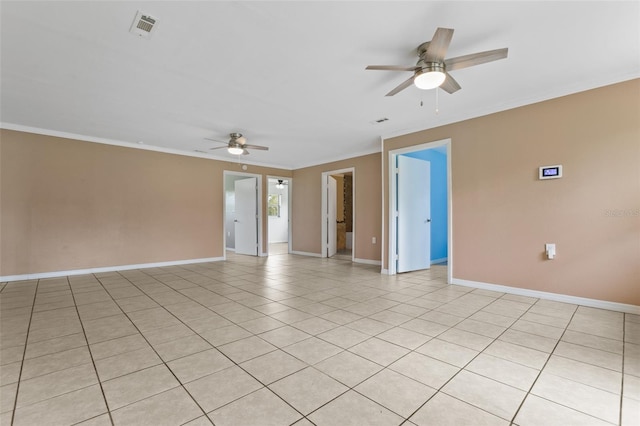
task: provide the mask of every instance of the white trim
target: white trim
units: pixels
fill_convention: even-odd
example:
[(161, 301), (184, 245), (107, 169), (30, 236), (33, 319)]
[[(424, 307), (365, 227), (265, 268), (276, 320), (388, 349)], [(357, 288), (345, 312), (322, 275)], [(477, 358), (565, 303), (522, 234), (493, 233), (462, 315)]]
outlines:
[(389, 199), (386, 207), (388, 211), (388, 232), (389, 236), (387, 253), (388, 255), (388, 275), (396, 275), (397, 264), (396, 253), (397, 253), (396, 218), (396, 202), (397, 198), (396, 193), (396, 180), (397, 182), (396, 169), (397, 162), (396, 155), (393, 151), (389, 151), (388, 160), (388, 187)]
[(436, 264), (441, 263), (447, 261), (448, 261), (448, 257), (443, 257), (445, 258), (433, 259), (431, 260), (431, 264)]
[(173, 266), (221, 261), (225, 260), (224, 257), (213, 257), (211, 258), (204, 258), (150, 263), (126, 265), (92, 268), (50, 272), (27, 274), (7, 276), (0, 276), (0, 282), (17, 281), (39, 279), (60, 277), (65, 276), (82, 275), (98, 273), (129, 270)]
[(436, 148), (442, 146), (446, 146), (447, 174), (447, 211), (448, 223), (447, 236), (448, 242), (447, 263), (447, 274), (448, 282), (451, 283), (453, 271), (453, 259), (452, 255), (453, 235), (452, 175), (451, 152), (451, 138), (439, 140), (388, 151), (388, 174), (389, 196), (388, 205), (383, 207), (383, 209), (388, 208), (387, 213), (387, 222), (389, 238), (387, 259), (388, 265), (388, 275), (394, 275), (397, 273), (395, 256), (397, 243), (396, 234), (395, 218), (396, 204), (397, 199), (396, 194), (396, 182), (397, 178), (395, 173), (396, 157), (402, 154)]
[(356, 207), (355, 203), (356, 195), (356, 173), (355, 166), (341, 169), (323, 172), (321, 180), (321, 257), (327, 257), (327, 208), (328, 204), (327, 193), (327, 177), (335, 174), (352, 173), (352, 239), (353, 243), (352, 256), (352, 263), (355, 259), (356, 241)]
[(453, 278), (451, 280), (452, 284), (483, 289), (500, 292), (561, 302), (591, 307), (640, 315), (640, 306), (615, 302), (601, 300), (541, 291), (500, 285), (461, 279)]
[(353, 261), (355, 263), (359, 263), (364, 264), (381, 266), (382, 264), (383, 263), (379, 260), (362, 259), (358, 258), (354, 258)]
[[(0, 122), (0, 129), (11, 130), (42, 135), (69, 139), (87, 142), (103, 144), (122, 147), (184, 156), (200, 158), (231, 163), (237, 162), (236, 158), (212, 155), (212, 154), (178, 150), (176, 149), (136, 143), (116, 140), (72, 133), (27, 126), (12, 123)], [(281, 165), (277, 165), (268, 163), (263, 163), (247, 160), (243, 158), (241, 163), (262, 167), (267, 167), (288, 170), (293, 170), (293, 168), (287, 168)]]
[(293, 178), (289, 178), (288, 181), (289, 182), (288, 187), (288, 222), (289, 220), (288, 227), (288, 253), (291, 253), (293, 246), (293, 229), (292, 225), (293, 211), (293, 187), (294, 183)]
[(357, 231), (356, 233), (358, 223), (356, 220), (356, 192), (358, 187), (356, 177), (356, 170), (353, 166), (352, 175), (351, 198), (352, 219), (351, 217), (352, 230), (351, 232), (352, 250), (351, 248), (352, 256), (352, 262), (354, 262), (356, 258), (356, 251)]
[(448, 241), (447, 248), (447, 271), (448, 283), (453, 279), (453, 229), (454, 225), (453, 218), (453, 197), (452, 174), (452, 143), (450, 138), (446, 146), (447, 176), (447, 184), (448, 218), (447, 216), (448, 224), (448, 232), (447, 237)]
[[(382, 262), (385, 258), (385, 249), (386, 239), (384, 213), (386, 208), (385, 199), (385, 184), (383, 175), (384, 169), (385, 160), (384, 155), (384, 138), (380, 137), (381, 149), (380, 148), (381, 156), (380, 155), (381, 161), (380, 167), (381, 173), (380, 189), (381, 193), (381, 210), (382, 214), (381, 223), (381, 228), (380, 249)], [(381, 269), (381, 274), (388, 274), (388, 269)]]
[(381, 270), (381, 274), (388, 275), (389, 275), (389, 271), (388, 269), (382, 268)]
[(323, 257), (321, 254), (317, 253), (306, 252), (300, 251), (291, 251), (291, 254), (304, 256), (315, 257)]

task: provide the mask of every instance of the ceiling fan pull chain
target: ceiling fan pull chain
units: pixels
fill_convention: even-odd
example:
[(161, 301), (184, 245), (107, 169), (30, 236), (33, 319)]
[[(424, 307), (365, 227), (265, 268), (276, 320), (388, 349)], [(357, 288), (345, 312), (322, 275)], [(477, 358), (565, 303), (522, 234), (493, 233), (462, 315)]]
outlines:
[(436, 97), (435, 114), (438, 115), (439, 113), (439, 103), (438, 88), (436, 88), (435, 91)]

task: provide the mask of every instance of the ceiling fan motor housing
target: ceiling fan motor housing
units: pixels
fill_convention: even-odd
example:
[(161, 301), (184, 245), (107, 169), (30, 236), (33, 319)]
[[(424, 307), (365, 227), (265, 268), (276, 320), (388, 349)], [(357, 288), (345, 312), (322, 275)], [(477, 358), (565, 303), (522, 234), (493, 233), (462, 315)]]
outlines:
[(420, 59), (416, 65), (421, 68), (417, 71), (418, 73), (425, 72), (437, 72), (446, 73), (446, 67), (443, 62), (426, 62)]
[(422, 59), (426, 53), (428, 48), (430, 44), (430, 41), (428, 41), (421, 44), (416, 48), (418, 56)]

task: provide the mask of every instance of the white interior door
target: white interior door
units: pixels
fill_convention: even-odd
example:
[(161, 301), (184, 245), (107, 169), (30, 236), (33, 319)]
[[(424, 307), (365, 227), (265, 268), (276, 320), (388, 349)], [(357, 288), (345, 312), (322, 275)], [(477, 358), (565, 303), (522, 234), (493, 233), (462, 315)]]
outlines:
[(327, 256), (330, 257), (334, 256), (337, 252), (337, 180), (331, 176), (327, 176)]
[(235, 232), (235, 250), (237, 254), (241, 254), (258, 256), (257, 207), (257, 178), (248, 178), (240, 180), (234, 182), (235, 196), (235, 220), (234, 224)]
[(397, 209), (398, 213), (397, 220), (397, 273), (430, 268), (431, 223), (430, 208), (430, 162), (400, 155), (397, 156), (398, 164), (397, 189)]

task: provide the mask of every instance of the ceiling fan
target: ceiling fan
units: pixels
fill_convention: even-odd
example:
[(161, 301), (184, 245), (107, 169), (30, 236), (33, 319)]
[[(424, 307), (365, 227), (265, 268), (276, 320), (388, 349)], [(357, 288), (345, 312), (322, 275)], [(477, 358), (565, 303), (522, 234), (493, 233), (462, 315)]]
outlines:
[(263, 150), (269, 150), (269, 148), (264, 146), (247, 144), (247, 139), (240, 133), (233, 132), (235, 133), (230, 133), (230, 139), (228, 143), (209, 138), (204, 138), (208, 140), (221, 143), (226, 143), (228, 146), (224, 146), (211, 148), (209, 149), (212, 150), (227, 148), (229, 153), (235, 155), (248, 155), (249, 153), (248, 149)]
[(390, 91), (386, 96), (392, 96), (405, 89), (412, 84), (421, 89), (433, 89), (439, 87), (451, 94), (462, 88), (448, 72), (506, 58), (508, 53), (508, 48), (497, 49), (446, 59), (445, 56), (455, 30), (446, 28), (437, 28), (431, 41), (420, 44), (417, 48), (418, 60), (416, 66), (374, 65), (367, 66), (366, 70), (410, 71), (414, 73), (411, 77)]
[(277, 179), (277, 184), (274, 186), (279, 189), (283, 189), (289, 183), (288, 180), (281, 179)]

